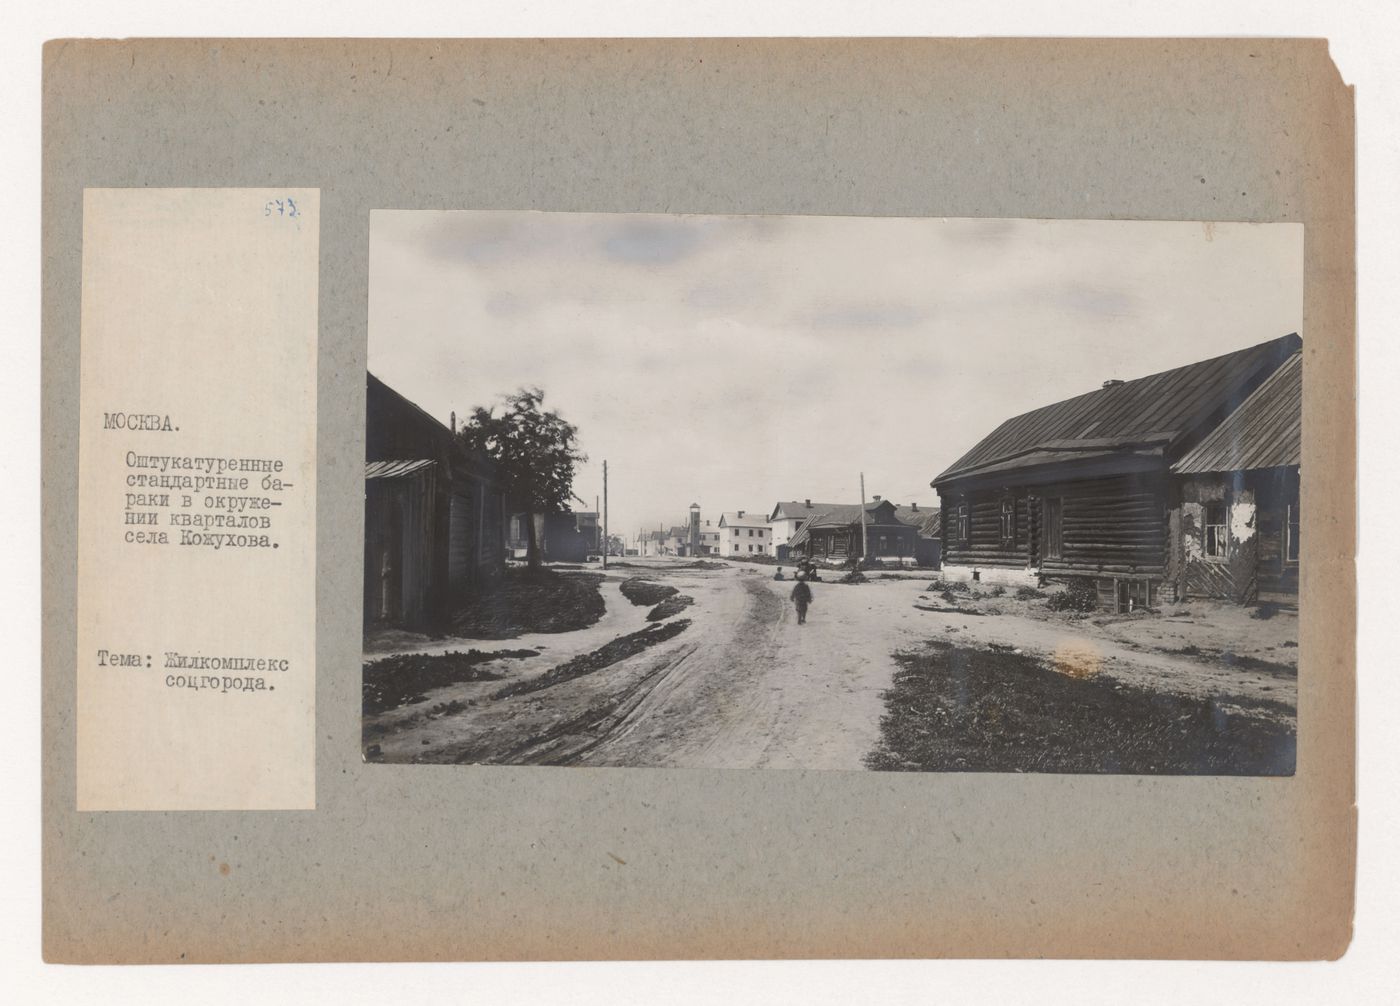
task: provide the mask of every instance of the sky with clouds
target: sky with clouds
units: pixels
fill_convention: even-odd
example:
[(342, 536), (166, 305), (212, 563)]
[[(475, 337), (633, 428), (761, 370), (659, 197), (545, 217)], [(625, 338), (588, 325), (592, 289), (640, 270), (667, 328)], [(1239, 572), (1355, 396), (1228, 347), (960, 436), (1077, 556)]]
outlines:
[(1302, 330), (1302, 226), (1288, 224), (580, 214), (528, 212), (375, 211), (370, 222), (369, 370), (445, 423), (524, 385), (543, 387), (547, 404), (577, 426), (589, 462), (578, 471), (574, 490), (590, 502), (601, 493), (601, 461), (609, 464), (610, 530), (631, 539), (640, 528), (684, 523), (690, 502), (716, 521), (721, 510), (769, 510), (779, 498), (856, 503), (863, 470), (867, 494), (933, 506), (932, 478), (1008, 417), (1098, 387), (1108, 378), (1132, 379)]

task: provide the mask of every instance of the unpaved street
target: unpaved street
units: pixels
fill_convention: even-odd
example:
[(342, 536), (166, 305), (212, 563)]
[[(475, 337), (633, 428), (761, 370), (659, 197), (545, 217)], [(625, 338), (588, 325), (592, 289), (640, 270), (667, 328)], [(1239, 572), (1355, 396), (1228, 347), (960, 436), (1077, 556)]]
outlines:
[[(415, 651), (537, 649), (539, 655), (490, 663), (499, 680), (460, 683), (432, 691), (424, 700), (366, 717), (365, 741), (376, 760), (730, 768), (865, 769), (864, 759), (878, 744), (884, 698), (897, 666), (891, 655), (939, 638), (973, 646), (994, 645), (1042, 655), (1071, 676), (1107, 676), (1163, 690), (1272, 699), (1289, 708), (1296, 702), (1296, 678), (1272, 668), (1224, 666), (1204, 658), (1214, 640), (1242, 638), (1249, 624), (1194, 630), (1190, 612), (1130, 620), (1043, 617), (1027, 603), (998, 598), (977, 614), (920, 610), (945, 604), (927, 593), (928, 579), (875, 579), (860, 585), (816, 582), (808, 622), (799, 626), (788, 594), (793, 582), (772, 580), (772, 567), (737, 564), (698, 569), (671, 560), (632, 560), (610, 571), (601, 589), (608, 609), (599, 624), (577, 632), (494, 641), (449, 640), (394, 646)], [(522, 694), (494, 697), (504, 685), (528, 681), (615, 638), (647, 628), (646, 608), (631, 605), (618, 590), (623, 579), (639, 575), (674, 587), (696, 602), (667, 621), (690, 620), (679, 634), (608, 666)], [(1273, 622), (1264, 636), (1276, 642), (1297, 631), (1286, 615)], [(1261, 656), (1286, 662), (1297, 649)]]

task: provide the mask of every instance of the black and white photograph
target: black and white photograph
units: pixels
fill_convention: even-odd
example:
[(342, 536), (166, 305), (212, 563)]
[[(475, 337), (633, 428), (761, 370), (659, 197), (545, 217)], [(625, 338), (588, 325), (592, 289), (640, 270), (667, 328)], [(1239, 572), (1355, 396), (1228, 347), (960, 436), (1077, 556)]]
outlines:
[(1302, 535), (1303, 227), (1293, 224), (390, 210), (371, 214), (364, 529), (363, 755), (367, 762), (738, 769), (1288, 776), (1295, 772)]

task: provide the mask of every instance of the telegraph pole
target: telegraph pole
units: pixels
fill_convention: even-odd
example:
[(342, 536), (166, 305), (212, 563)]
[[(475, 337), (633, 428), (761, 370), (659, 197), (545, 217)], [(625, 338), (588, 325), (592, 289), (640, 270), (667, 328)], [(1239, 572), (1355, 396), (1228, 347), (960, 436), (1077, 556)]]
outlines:
[(861, 524), (862, 536), (861, 561), (864, 562), (868, 554), (868, 535), (865, 506), (866, 502), (863, 472), (860, 472), (860, 479), (861, 505)]
[(602, 517), (604, 546), (602, 552), (602, 567), (605, 571), (608, 567), (608, 524), (607, 520), (608, 484), (607, 461), (603, 460), (603, 508)]

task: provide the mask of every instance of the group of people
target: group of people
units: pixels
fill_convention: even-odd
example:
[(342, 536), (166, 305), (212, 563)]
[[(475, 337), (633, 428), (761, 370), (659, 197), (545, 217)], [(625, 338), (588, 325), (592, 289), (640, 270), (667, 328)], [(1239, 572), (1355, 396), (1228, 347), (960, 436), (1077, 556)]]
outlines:
[[(799, 562), (794, 574), (795, 584), (790, 594), (797, 612), (799, 625), (805, 624), (807, 611), (812, 601), (813, 594), (808, 581), (819, 580), (817, 567), (809, 560), (805, 562)], [(781, 581), (786, 579), (782, 567), (778, 567), (773, 580)]]

